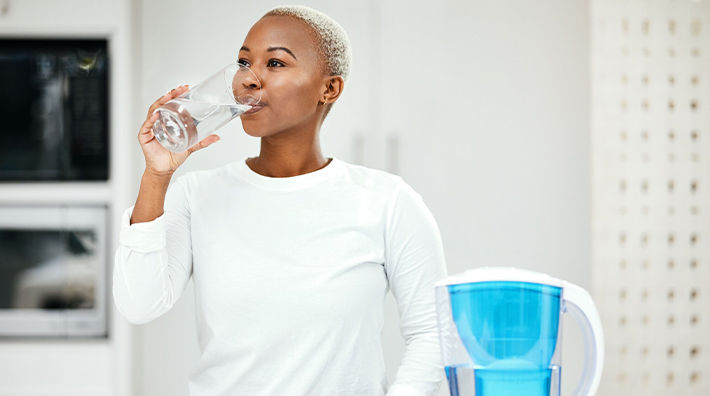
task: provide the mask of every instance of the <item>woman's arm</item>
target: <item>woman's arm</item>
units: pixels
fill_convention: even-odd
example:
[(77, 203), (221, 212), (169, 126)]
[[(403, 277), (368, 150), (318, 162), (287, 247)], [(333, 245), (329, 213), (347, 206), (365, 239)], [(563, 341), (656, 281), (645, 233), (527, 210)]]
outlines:
[(130, 220), (130, 224), (152, 221), (164, 213), (164, 203), (165, 197), (170, 181), (172, 177), (172, 173), (164, 175), (158, 175), (145, 170), (142, 177), (138, 195)]
[[(189, 181), (192, 175), (186, 174), (175, 179), (164, 194), (164, 205), (160, 205), (161, 185), (141, 187), (144, 204), (139, 214), (138, 199), (136, 205), (127, 209), (123, 213), (120, 226), (119, 245), (115, 253), (113, 275), (113, 296), (118, 311), (131, 323), (142, 324), (152, 321), (171, 309), (186, 287), (192, 272), (192, 254), (190, 228), (189, 190)], [(159, 202), (149, 202), (151, 197)], [(133, 225), (130, 219), (133, 214)]]
[(385, 266), (389, 285), (398, 304), (401, 333), (406, 343), (406, 349), (395, 379), (386, 396), (432, 396), (436, 394), (444, 377), (444, 373), (439, 344), (434, 287), (434, 283), (447, 275), (443, 245), (436, 221), (419, 194), (402, 180), (401, 185), (390, 205), (386, 231), (386, 261)]
[(155, 110), (169, 101), (185, 93), (189, 89), (186, 84), (170, 91), (153, 102), (139, 131), (138, 138), (146, 163), (136, 204), (126, 210), (122, 216), (118, 247), (115, 254), (113, 274), (113, 295), (118, 311), (132, 323), (141, 324), (155, 319), (170, 309), (181, 295), (192, 272), (192, 256), (190, 230), (190, 214), (188, 200), (188, 174), (177, 179), (170, 185), (171, 178), (178, 167), (193, 153), (219, 140), (219, 136), (215, 134), (210, 135), (181, 153), (171, 152), (161, 145), (153, 133), (152, 127), (159, 117)]

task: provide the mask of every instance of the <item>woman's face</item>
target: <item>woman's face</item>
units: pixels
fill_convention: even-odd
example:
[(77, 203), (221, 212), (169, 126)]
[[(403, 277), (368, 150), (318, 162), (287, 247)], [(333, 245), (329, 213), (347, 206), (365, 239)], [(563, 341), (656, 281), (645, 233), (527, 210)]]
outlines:
[(294, 18), (283, 16), (267, 16), (258, 21), (249, 31), (239, 52), (238, 62), (247, 66), (254, 72), (261, 82), (261, 101), (265, 105), (258, 112), (244, 114), (240, 117), (245, 131), (250, 135), (262, 137), (286, 130), (298, 130), (309, 125), (317, 125), (324, 109), (318, 102), (324, 99), (328, 82), (317, 47), (315, 33), (304, 23)]

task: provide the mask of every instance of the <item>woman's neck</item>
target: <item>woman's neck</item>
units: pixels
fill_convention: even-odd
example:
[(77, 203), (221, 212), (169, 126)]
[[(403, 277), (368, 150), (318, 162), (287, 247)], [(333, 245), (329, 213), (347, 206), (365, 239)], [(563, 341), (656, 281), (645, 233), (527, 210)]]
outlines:
[(279, 146), (274, 147), (264, 143), (263, 137), (259, 156), (253, 157), (247, 159), (247, 165), (255, 172), (268, 177), (290, 177), (312, 172), (320, 169), (326, 166), (330, 163), (330, 159), (324, 157), (318, 144), (303, 148)]

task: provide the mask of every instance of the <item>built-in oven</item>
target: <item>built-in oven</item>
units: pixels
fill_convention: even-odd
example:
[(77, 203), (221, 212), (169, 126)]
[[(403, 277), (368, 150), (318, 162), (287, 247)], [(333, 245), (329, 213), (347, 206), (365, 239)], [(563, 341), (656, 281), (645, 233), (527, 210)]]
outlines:
[(108, 251), (107, 247), (108, 207), (104, 205), (70, 205), (66, 204), (48, 205), (1, 204), (0, 209), (0, 337), (107, 337), (107, 285)]

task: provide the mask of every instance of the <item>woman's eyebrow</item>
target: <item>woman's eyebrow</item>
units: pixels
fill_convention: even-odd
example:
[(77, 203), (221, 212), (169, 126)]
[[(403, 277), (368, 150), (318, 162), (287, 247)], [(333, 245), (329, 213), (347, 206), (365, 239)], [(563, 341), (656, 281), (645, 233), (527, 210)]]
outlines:
[[(297, 60), (296, 56), (295, 56), (291, 50), (285, 47), (270, 47), (266, 50), (269, 51), (271, 51), (282, 50), (290, 54), (293, 58)], [(245, 47), (247, 46), (242, 46), (240, 50), (241, 52), (242, 50), (245, 51), (250, 52), (249, 48)]]

